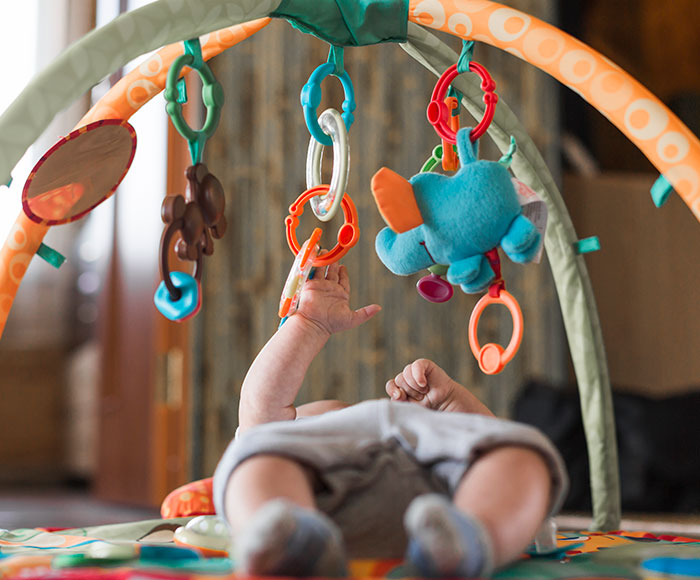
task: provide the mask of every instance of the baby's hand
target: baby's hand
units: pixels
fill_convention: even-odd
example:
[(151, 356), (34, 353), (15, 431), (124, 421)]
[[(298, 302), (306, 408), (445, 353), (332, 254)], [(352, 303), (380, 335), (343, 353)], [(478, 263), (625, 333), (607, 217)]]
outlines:
[(450, 401), (458, 385), (433, 361), (426, 359), (419, 359), (409, 364), (395, 378), (388, 381), (386, 385), (386, 392), (394, 400), (416, 402), (431, 409), (443, 410), (446, 403)]
[(324, 332), (330, 334), (357, 327), (371, 318), (382, 309), (377, 303), (353, 311), (349, 305), (350, 285), (347, 270), (344, 266), (335, 263), (328, 266), (327, 272), (323, 275), (325, 268), (318, 268), (313, 279), (307, 281), (301, 295), (297, 314), (314, 324)]
[(434, 410), (455, 412), (475, 413), (489, 415), (493, 414), (474, 395), (463, 386), (449, 377), (446, 372), (435, 363), (427, 359), (419, 359), (405, 367), (403, 371), (386, 383), (386, 392), (393, 400), (400, 401), (414, 402)]

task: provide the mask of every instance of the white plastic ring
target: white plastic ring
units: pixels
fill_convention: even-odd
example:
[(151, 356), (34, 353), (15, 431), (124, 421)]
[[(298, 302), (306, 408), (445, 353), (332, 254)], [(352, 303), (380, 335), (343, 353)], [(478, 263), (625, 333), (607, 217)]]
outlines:
[[(328, 193), (322, 196), (317, 196), (311, 199), (309, 203), (314, 214), (320, 221), (326, 222), (331, 220), (338, 211), (347, 186), (350, 163), (350, 153), (347, 129), (341, 115), (337, 110), (330, 108), (322, 113), (318, 119), (321, 129), (332, 138), (333, 146), (333, 172)], [(317, 187), (322, 184), (321, 170), (324, 146), (311, 136), (309, 144), (306, 167), (306, 176), (307, 188)]]

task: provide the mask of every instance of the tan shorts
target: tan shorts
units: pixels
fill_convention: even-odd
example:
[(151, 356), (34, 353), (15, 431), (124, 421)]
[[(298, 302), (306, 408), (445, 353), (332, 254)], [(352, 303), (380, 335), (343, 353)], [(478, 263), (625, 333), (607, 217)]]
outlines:
[(427, 493), (439, 493), (452, 497), (463, 476), (478, 457), (499, 446), (522, 446), (540, 452), (549, 467), (552, 479), (550, 516), (558, 511), (565, 497), (569, 482), (560, 455), (547, 438), (537, 429), (519, 423), (481, 415), (432, 411), (419, 405), (383, 399), (365, 402), (340, 410), (313, 417), (259, 425), (243, 433), (231, 442), (217, 468), (214, 478), (214, 498), (217, 512), (223, 514), (226, 483), (237, 466), (250, 457), (263, 454), (282, 456), (297, 461), (308, 469), (313, 481), (317, 506), (341, 528), (350, 557), (381, 558), (403, 557), (407, 541), (402, 521), (406, 508), (415, 497)]

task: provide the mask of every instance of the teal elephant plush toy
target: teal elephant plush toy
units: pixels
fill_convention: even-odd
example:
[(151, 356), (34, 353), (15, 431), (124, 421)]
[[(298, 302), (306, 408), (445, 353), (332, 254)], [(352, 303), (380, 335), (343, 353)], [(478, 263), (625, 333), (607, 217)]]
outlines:
[(453, 176), (431, 173), (420, 173), (408, 181), (387, 168), (380, 169), (372, 180), (372, 190), (380, 212), (389, 226), (377, 234), (375, 248), (380, 259), (389, 270), (398, 275), (409, 275), (437, 264), (447, 266), (447, 280), (467, 293), (476, 293), (485, 290), (495, 277), (485, 253), (500, 246), (511, 260), (518, 263), (527, 263), (537, 256), (542, 237), (532, 222), (523, 215), (514, 183), (506, 167), (501, 163), (477, 159), (476, 145), (470, 141), (470, 128), (462, 128), (457, 135), (457, 144), (461, 167)]

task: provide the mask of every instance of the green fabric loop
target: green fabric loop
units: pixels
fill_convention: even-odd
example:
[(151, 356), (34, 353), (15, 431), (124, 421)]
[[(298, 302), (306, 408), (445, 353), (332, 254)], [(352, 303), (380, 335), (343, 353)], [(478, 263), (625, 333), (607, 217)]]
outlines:
[(512, 163), (513, 156), (517, 150), (517, 145), (515, 137), (511, 136), (510, 139), (510, 143), (508, 151), (499, 159), (498, 163), (508, 168), (509, 168)]
[(661, 175), (652, 186), (650, 193), (656, 207), (659, 208), (665, 204), (673, 190), (673, 188), (669, 181), (662, 175)]
[(288, 20), (294, 27), (305, 33), (311, 34), (335, 46), (362, 46), (386, 42), (406, 42), (409, 5), (408, 0), (282, 0), (277, 10), (271, 16)]
[(474, 47), (475, 44), (474, 41), (470, 41), (462, 40), (462, 50), (459, 57), (457, 64), (457, 71), (461, 74), (467, 72), (469, 69), (470, 63), (473, 57)]
[(66, 258), (60, 253), (52, 248), (48, 246), (43, 243), (41, 243), (36, 253), (38, 257), (42, 258), (44, 260), (52, 266), (57, 269), (61, 267), (66, 260)]
[(188, 40), (184, 41), (184, 48), (185, 54), (191, 54), (194, 58), (191, 67), (198, 71), (201, 68), (204, 62), (199, 38), (195, 38)]
[(327, 62), (335, 65), (335, 71), (333, 74), (337, 76), (343, 74), (345, 70), (344, 67), (344, 48), (340, 46), (331, 45)]
[(188, 102), (187, 86), (184, 76), (178, 80), (176, 87), (177, 91), (177, 95), (176, 102), (180, 104), (184, 104)]
[(599, 240), (597, 236), (593, 236), (579, 240), (574, 244), (574, 248), (575, 252), (579, 255), (598, 251), (602, 248)]

